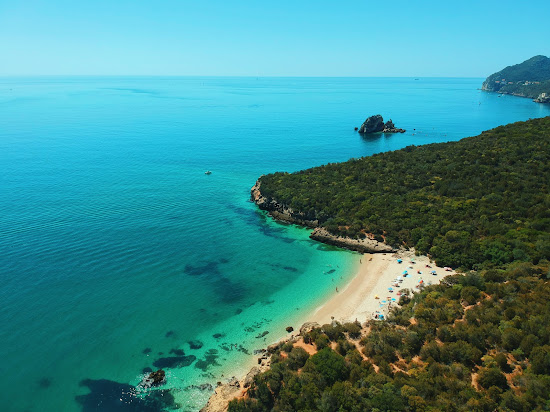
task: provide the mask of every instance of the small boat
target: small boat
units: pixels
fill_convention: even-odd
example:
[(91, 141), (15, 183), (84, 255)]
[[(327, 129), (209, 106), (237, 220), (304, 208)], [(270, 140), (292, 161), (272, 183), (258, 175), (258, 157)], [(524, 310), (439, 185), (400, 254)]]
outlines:
[(212, 174), (212, 172), (208, 170), (204, 172), (206, 173), (204, 174), (208, 175)]

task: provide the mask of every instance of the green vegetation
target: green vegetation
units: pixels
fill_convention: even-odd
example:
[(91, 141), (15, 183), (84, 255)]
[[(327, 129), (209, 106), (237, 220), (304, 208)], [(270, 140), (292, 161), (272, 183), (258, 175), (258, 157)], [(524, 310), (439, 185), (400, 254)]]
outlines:
[(369, 332), (361, 340), (349, 336), (357, 330), (358, 325), (333, 323), (313, 330), (304, 336), (304, 342), (337, 343), (335, 351), (326, 344), (310, 357), (302, 348), (282, 343), (273, 356), (271, 369), (256, 377), (245, 398), (230, 402), (228, 411), (434, 411), (537, 411), (550, 409), (550, 274), (548, 260), (537, 264), (516, 261), (505, 269), (492, 269), (447, 277), (443, 284), (427, 287), (400, 308), (394, 308), (387, 322), (369, 321)]
[(536, 98), (542, 93), (546, 93), (550, 94), (550, 59), (544, 56), (539, 55), (527, 60), (522, 63), (508, 67), (488, 77), (483, 84), (483, 89), (496, 92), (519, 95), (532, 98)]
[(230, 401), (229, 412), (253, 411), (541, 411), (550, 409), (550, 247), (549, 143), (550, 117), (500, 127), (460, 142), (414, 147), (335, 165), (329, 165), (292, 174), (276, 173), (262, 178), (261, 192), (299, 210), (314, 214), (331, 230), (353, 236), (373, 233), (396, 245), (404, 244), (432, 254), (442, 263), (474, 267), (478, 270), (446, 277), (441, 284), (429, 286), (412, 296), (404, 295), (385, 321), (369, 321), (365, 330), (356, 323), (340, 324), (336, 322), (312, 330), (303, 336), (303, 342), (318, 351), (312, 355), (290, 343), (280, 344), (272, 357), (271, 370), (256, 376), (244, 399)]
[(550, 259), (550, 117), (502, 126), (456, 142), (407, 147), (401, 150), (379, 154), (338, 164), (330, 164), (294, 173), (275, 173), (261, 177), (261, 191), (264, 196), (317, 219), (329, 232), (354, 237), (372, 236), (395, 246), (415, 247), (418, 253), (431, 255), (438, 265), (478, 269), (497, 267), (514, 261), (537, 262)]

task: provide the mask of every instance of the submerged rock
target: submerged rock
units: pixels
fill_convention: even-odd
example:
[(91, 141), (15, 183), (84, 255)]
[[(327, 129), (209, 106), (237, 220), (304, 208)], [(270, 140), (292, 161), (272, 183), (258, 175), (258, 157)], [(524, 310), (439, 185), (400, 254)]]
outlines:
[(165, 375), (165, 371), (161, 369), (157, 370), (159, 371), (153, 372), (152, 372), (140, 382), (139, 386), (143, 387), (144, 388), (149, 388), (153, 386), (157, 386), (165, 383), (166, 382)]
[(290, 326), (286, 328), (286, 331), (289, 333), (293, 331), (295, 329), (291, 326)]

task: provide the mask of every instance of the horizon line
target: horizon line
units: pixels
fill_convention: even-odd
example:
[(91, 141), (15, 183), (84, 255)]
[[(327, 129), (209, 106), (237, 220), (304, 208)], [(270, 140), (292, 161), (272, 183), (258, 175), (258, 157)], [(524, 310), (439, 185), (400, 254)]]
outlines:
[(225, 78), (418, 78), (469, 78), (473, 79), (480, 78), (486, 78), (482, 76), (408, 76), (354, 76), (320, 75), (220, 75), (172, 74), (0, 74), (0, 78), (31, 77), (182, 77)]

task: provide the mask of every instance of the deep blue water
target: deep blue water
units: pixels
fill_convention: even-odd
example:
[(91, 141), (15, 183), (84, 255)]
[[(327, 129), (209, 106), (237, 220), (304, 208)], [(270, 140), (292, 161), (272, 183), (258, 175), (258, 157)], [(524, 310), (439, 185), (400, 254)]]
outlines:
[[(151, 410), (162, 408), (171, 397), (185, 410), (197, 410), (212, 392), (192, 385), (214, 384), (247, 369), (251, 353), (285, 334), (284, 326), (296, 326), (339, 284), (345, 283), (353, 274), (357, 255), (310, 242), (307, 230), (271, 222), (248, 201), (250, 187), (261, 174), (279, 170), (291, 171), (418, 144), (456, 140), (505, 123), (550, 115), (550, 108), (525, 99), (479, 92), (482, 79), (332, 78), (49, 77), (45, 78), (0, 78), (0, 351), (2, 358), (0, 409), (6, 411)], [(362, 139), (353, 129), (369, 115), (380, 113), (408, 132)], [(167, 393), (153, 392), (135, 395), (131, 387), (140, 381), (144, 368), (164, 367), (168, 374)], [(328, 276), (327, 268), (337, 270)]]

